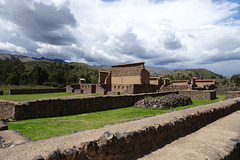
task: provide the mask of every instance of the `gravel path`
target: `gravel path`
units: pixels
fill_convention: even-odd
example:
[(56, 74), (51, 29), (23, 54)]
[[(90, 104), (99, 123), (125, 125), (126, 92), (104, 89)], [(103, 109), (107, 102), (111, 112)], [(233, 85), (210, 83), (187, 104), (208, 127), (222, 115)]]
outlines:
[(195, 132), (177, 140), (169, 144), (162, 148), (155, 151), (150, 154), (138, 159), (139, 160), (208, 160), (206, 159), (213, 160), (218, 160), (222, 159), (231, 152), (236, 144), (240, 142), (240, 111), (238, 111), (218, 120)]
[(219, 108), (223, 105), (231, 104), (236, 100), (240, 101), (240, 97), (235, 99), (233, 99), (221, 102), (200, 106), (190, 108), (182, 110), (172, 112), (152, 117), (144, 118), (139, 120), (116, 124), (107, 126), (103, 128), (90, 130), (80, 131), (76, 133), (68, 135), (55, 137), (44, 140), (41, 140), (33, 142), (27, 143), (13, 147), (4, 149), (0, 149), (0, 159), (9, 160), (29, 160), (33, 159), (33, 157), (37, 155), (41, 155), (45, 158), (51, 152), (57, 149), (63, 150), (72, 148), (72, 146), (81, 146), (82, 143), (87, 141), (96, 140), (101, 136), (107, 131), (114, 133), (119, 132), (119, 133), (128, 132), (141, 129), (145, 126), (150, 126), (156, 124), (160, 124), (167, 123), (171, 120), (177, 118), (181, 118), (185, 116), (206, 110), (214, 108)]

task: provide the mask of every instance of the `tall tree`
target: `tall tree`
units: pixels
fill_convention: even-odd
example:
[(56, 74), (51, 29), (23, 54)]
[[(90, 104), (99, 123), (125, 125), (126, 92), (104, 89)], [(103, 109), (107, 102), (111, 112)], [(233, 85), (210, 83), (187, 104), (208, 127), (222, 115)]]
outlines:
[(231, 82), (237, 84), (235, 85), (240, 86), (240, 74), (235, 74), (237, 75), (234, 74), (231, 78)]
[(46, 70), (42, 68), (38, 65), (35, 65), (31, 73), (31, 76), (33, 84), (35, 84), (42, 85), (43, 83), (48, 81), (48, 74)]

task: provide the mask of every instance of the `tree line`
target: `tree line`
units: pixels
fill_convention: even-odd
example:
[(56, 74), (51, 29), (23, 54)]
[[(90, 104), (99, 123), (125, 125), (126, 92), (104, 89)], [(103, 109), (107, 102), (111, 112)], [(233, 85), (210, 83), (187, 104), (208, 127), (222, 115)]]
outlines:
[(29, 64), (23, 62), (18, 58), (14, 56), (9, 57), (4, 60), (0, 59), (0, 84), (19, 85), (45, 85), (57, 87), (61, 87), (70, 84), (78, 83), (78, 78), (85, 78), (85, 83), (96, 83), (98, 76), (98, 69), (88, 68), (75, 64), (59, 62), (46, 62), (44, 63), (40, 61), (33, 62)]

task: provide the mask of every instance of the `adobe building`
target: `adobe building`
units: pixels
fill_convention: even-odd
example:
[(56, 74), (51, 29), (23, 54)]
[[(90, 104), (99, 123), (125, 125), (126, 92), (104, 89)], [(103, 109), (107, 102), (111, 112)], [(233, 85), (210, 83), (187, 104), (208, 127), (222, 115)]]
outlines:
[(110, 66), (113, 68), (109, 71), (99, 71), (99, 76), (98, 83), (96, 84), (84, 84), (81, 78), (79, 80), (79, 85), (73, 85), (67, 86), (67, 92), (84, 93), (95, 93), (100, 94), (119, 95), (120, 93), (125, 94), (147, 93), (151, 92), (155, 92), (159, 90), (162, 84), (162, 78), (160, 77), (150, 77), (150, 73), (145, 69), (144, 62), (141, 62), (137, 63), (133, 63), (116, 65)]
[(109, 71), (99, 71), (99, 76), (97, 84), (84, 84), (84, 79), (80, 78), (79, 81), (79, 85), (70, 85), (66, 87), (67, 92), (82, 93), (90, 93), (90, 94), (94, 93), (103, 95), (107, 94), (110, 95), (129, 94), (146, 93), (162, 91), (168, 91), (191, 90), (208, 90), (215, 89), (216, 80), (198, 80), (194, 77), (191, 78), (191, 80), (172, 80), (168, 78), (164, 78), (164, 84), (161, 77), (150, 77), (150, 73), (145, 69), (144, 62), (139, 62), (137, 63), (133, 63), (116, 65), (110, 66), (113, 68)]
[(161, 87), (157, 84), (161, 84), (160, 80), (161, 80), (159, 77), (151, 79), (150, 74), (145, 68), (144, 63), (145, 62), (140, 62), (138, 63), (123, 64), (110, 66), (113, 68), (108, 72), (104, 71), (99, 71), (99, 84), (103, 84), (100, 86), (102, 86), (106, 87), (104, 88), (108, 93), (109, 94), (120, 94), (118, 93), (127, 94), (146, 93), (150, 92), (154, 92), (160, 88)]
[(193, 77), (189, 80), (170, 80), (169, 78), (165, 78), (164, 81), (164, 85), (161, 86), (160, 91), (171, 91), (188, 90), (214, 90), (216, 88), (217, 82), (218, 81), (210, 79), (208, 80), (197, 80), (196, 77)]

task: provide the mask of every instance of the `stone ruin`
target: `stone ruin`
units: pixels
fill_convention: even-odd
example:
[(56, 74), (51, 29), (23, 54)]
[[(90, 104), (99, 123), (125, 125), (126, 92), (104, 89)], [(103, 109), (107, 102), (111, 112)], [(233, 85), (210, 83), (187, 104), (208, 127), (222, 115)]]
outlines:
[(160, 91), (164, 91), (187, 90), (214, 90), (216, 88), (217, 82), (216, 80), (210, 79), (201, 80), (197, 80), (196, 77), (193, 77), (189, 80), (172, 80), (168, 78), (165, 78), (164, 80), (164, 84), (161, 86)]
[(84, 84), (84, 79), (80, 78), (79, 81), (79, 85), (70, 85), (66, 87), (66, 92), (83, 93), (88, 93), (92, 94), (94, 93), (104, 95), (111, 95), (130, 94), (146, 93), (162, 91), (190, 90), (210, 90), (215, 89), (216, 80), (198, 80), (194, 77), (189, 80), (170, 80), (169, 78), (165, 78), (163, 83), (162, 77), (150, 77), (150, 73), (145, 69), (144, 62), (138, 62), (140, 63), (135, 63), (115, 65), (111, 66), (113, 68), (109, 71), (99, 71), (99, 78), (97, 84)]
[(124, 94), (128, 94), (145, 93), (156, 92), (162, 85), (162, 78), (160, 77), (150, 77), (150, 73), (145, 69), (144, 62), (138, 62), (140, 63), (135, 63), (116, 65), (110, 66), (113, 68), (109, 71), (99, 71), (99, 76), (98, 83), (96, 84), (87, 84), (81, 83), (84, 81), (79, 80), (79, 85), (73, 85), (67, 86), (67, 92), (82, 93), (90, 93), (115, 95), (119, 95), (120, 93)]
[(192, 104), (192, 101), (190, 97), (184, 95), (178, 94), (168, 94), (170, 95), (166, 95), (160, 98), (149, 98), (140, 100), (135, 103), (135, 106), (143, 108), (155, 108), (159, 109), (166, 108), (175, 108), (179, 106), (183, 106)]

